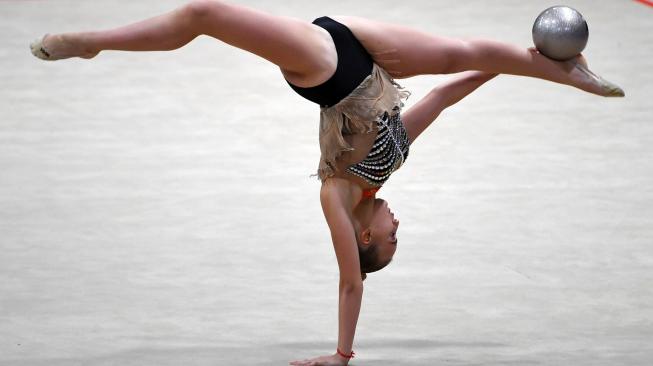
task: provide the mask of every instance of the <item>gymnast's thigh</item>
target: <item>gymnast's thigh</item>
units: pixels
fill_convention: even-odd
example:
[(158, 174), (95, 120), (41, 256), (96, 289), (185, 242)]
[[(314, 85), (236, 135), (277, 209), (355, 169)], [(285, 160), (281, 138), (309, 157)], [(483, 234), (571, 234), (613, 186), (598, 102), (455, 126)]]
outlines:
[(326, 80), (336, 68), (337, 54), (330, 35), (323, 29), (307, 21), (271, 14), (249, 7), (229, 2), (206, 0), (194, 0), (187, 6), (193, 16), (192, 20), (202, 33), (259, 56), (277, 65), (291, 82), (302, 87), (316, 85)]
[(371, 55), (375, 63), (382, 67), (394, 78), (405, 78), (425, 74), (438, 74), (454, 72), (459, 68), (458, 63), (462, 62), (468, 51), (464, 41), (457, 39), (434, 35), (402, 25), (389, 23), (353, 16), (334, 16), (333, 19), (347, 26), (359, 40)]

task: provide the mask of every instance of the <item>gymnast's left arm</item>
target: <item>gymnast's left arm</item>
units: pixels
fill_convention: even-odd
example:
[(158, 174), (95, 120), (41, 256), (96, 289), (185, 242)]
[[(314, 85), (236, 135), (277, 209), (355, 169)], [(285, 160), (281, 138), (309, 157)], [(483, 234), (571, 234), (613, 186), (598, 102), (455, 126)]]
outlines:
[(458, 102), (485, 83), (498, 75), (498, 74), (476, 71), (468, 71), (459, 74), (447, 82), (436, 87), (414, 105), (402, 114), (402, 121), (407, 131), (410, 141), (413, 142), (439, 115), (442, 111)]

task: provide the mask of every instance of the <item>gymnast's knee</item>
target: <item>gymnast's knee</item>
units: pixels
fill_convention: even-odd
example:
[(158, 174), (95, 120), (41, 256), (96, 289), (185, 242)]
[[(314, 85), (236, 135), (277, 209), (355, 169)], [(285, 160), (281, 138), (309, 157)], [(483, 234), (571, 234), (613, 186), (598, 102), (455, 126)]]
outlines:
[(194, 19), (199, 19), (203, 18), (212, 13), (213, 13), (221, 7), (225, 7), (227, 6), (224, 2), (217, 0), (192, 0), (185, 4), (182, 9), (189, 18)]
[(501, 52), (501, 44), (498, 42), (490, 39), (478, 38), (473, 38), (469, 39), (464, 39), (460, 40), (460, 44), (457, 51), (457, 58), (459, 63), (455, 67), (457, 72), (472, 70), (484, 70), (487, 66), (488, 63), (495, 59), (497, 54)]
[(442, 62), (441, 69), (441, 74), (447, 74), (456, 73), (468, 70), (472, 67), (474, 60), (477, 56), (475, 53), (475, 40), (465, 39), (455, 39), (448, 45), (445, 56)]

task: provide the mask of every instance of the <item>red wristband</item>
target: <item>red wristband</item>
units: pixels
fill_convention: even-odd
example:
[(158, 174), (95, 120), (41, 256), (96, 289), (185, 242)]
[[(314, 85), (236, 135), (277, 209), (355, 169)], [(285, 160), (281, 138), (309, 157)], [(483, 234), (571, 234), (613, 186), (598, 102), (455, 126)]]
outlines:
[(337, 348), (337, 353), (341, 356), (348, 359), (354, 358), (355, 353), (354, 353), (353, 349), (350, 355), (346, 355), (343, 353)]

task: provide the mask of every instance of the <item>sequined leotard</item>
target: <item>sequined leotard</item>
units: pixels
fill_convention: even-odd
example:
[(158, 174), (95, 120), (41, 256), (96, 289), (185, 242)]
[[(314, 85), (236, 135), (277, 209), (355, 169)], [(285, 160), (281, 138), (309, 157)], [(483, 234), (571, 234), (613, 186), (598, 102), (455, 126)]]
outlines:
[(392, 173), (398, 169), (408, 157), (410, 143), (405, 129), (398, 114), (391, 117), (386, 113), (381, 120), (377, 121), (378, 133), (374, 143), (366, 158), (362, 161), (356, 164), (349, 166), (347, 170), (351, 173), (364, 179), (370, 184), (377, 187), (382, 186)]

